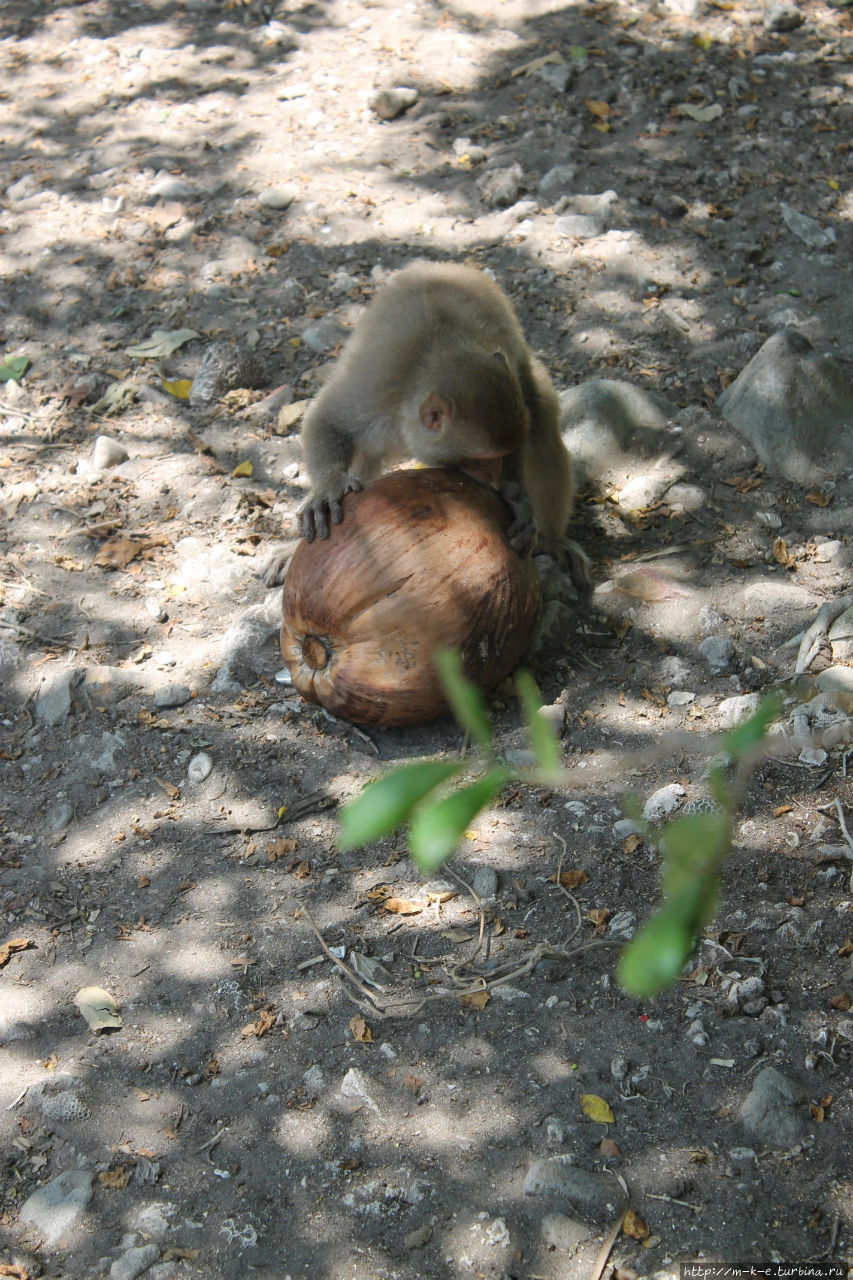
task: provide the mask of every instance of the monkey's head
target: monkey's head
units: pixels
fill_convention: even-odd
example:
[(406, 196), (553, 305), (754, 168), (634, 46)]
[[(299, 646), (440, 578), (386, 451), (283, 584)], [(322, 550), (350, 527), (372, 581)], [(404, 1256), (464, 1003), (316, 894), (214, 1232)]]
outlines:
[(501, 352), (491, 354), (475, 348), (447, 357), (438, 368), (431, 368), (419, 382), (418, 394), (405, 419), (404, 432), (412, 456), (429, 465), (460, 465), (488, 479), (497, 479), (499, 460), (521, 447), (527, 436), (529, 420), (518, 383)]

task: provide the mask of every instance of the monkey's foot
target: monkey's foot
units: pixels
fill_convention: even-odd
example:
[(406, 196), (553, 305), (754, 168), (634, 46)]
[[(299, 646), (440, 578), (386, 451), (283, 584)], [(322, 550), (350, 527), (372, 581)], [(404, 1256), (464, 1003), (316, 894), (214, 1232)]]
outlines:
[(579, 591), (589, 590), (592, 581), (591, 564), (589, 558), (577, 543), (564, 536), (554, 537), (539, 537), (535, 549), (535, 554), (545, 554), (551, 556), (563, 570), (568, 572)]
[(348, 493), (360, 491), (363, 487), (362, 482), (355, 476), (349, 475), (342, 478), (341, 482), (333, 488), (313, 491), (297, 513), (297, 525), (301, 537), (310, 543), (316, 537), (322, 540), (328, 538), (331, 525), (338, 524), (343, 520), (342, 500)]
[(510, 482), (501, 486), (499, 493), (510, 510), (512, 518), (507, 534), (510, 544), (519, 556), (523, 557), (532, 553), (536, 539), (536, 531), (532, 505), (518, 483)]
[(293, 539), (273, 550), (263, 567), (260, 575), (265, 585), (271, 588), (276, 586), (283, 585), (290, 560), (299, 543), (299, 539)]

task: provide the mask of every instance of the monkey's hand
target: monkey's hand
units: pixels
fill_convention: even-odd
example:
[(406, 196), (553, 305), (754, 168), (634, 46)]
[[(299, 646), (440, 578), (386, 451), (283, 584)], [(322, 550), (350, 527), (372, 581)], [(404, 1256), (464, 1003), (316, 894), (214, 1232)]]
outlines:
[(310, 543), (316, 537), (322, 540), (328, 538), (331, 525), (341, 523), (343, 516), (341, 503), (344, 495), (362, 490), (363, 484), (355, 475), (342, 476), (339, 483), (313, 490), (297, 513), (297, 523), (300, 536)]
[(524, 557), (532, 552), (536, 538), (536, 530), (531, 503), (519, 484), (513, 481), (500, 486), (500, 494), (510, 510), (512, 520), (507, 535), (511, 545), (518, 555)]

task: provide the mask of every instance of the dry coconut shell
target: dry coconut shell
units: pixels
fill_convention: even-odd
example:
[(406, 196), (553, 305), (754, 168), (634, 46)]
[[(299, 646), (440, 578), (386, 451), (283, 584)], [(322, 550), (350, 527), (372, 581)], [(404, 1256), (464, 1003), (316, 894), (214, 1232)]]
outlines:
[(344, 522), (332, 528), (328, 540), (301, 541), (289, 566), (283, 593), (282, 653), (301, 695), (352, 722), (388, 726), (430, 720), (449, 710), (431, 657), (438, 646), (460, 649), (465, 675), (486, 689), (495, 685), (515, 667), (528, 641), (538, 613), (539, 589), (536, 567), (513, 552), (506, 535), (511, 516), (499, 493), (455, 468), (392, 471), (343, 499)]

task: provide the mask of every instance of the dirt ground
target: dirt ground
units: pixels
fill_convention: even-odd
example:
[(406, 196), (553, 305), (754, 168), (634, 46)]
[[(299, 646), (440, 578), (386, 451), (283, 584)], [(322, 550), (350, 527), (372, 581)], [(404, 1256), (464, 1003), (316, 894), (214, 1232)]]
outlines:
[[(264, 1277), (268, 1280), (673, 1277), (683, 1261), (853, 1265), (853, 999), (849, 736), (762, 762), (745, 795), (719, 909), (683, 982), (656, 1002), (630, 1000), (615, 983), (619, 946), (658, 901), (659, 855), (619, 824), (626, 791), (644, 803), (664, 786), (681, 806), (704, 797), (709, 744), (739, 698), (793, 674), (797, 635), (850, 586), (853, 480), (839, 473), (813, 492), (773, 477), (714, 411), (714, 400), (772, 332), (791, 324), (852, 375), (853, 23), (849, 6), (802, 0), (797, 7), (735, 0), (414, 2), (4, 1), (0, 47), (3, 171), (0, 204), (0, 360), (26, 357), (26, 372), (0, 386), (0, 945), (0, 1047), (0, 1274), (24, 1277)], [(594, 473), (582, 491), (573, 532), (594, 561), (594, 594), (573, 604), (570, 634), (535, 665), (545, 702), (565, 709), (566, 790), (513, 784), (476, 824), (448, 871), (426, 884), (408, 861), (403, 834), (354, 855), (335, 850), (336, 807), (391, 762), (461, 749), (454, 722), (364, 733), (328, 719), (277, 682), (279, 598), (259, 578), (268, 548), (289, 531), (303, 491), (296, 410), (387, 273), (419, 256), (469, 262), (495, 273), (561, 391), (593, 378), (616, 378), (667, 398), (679, 425), (679, 489), (632, 510)], [(264, 382), (195, 408), (178, 395), (213, 341), (234, 339), (253, 351)], [(795, 1138), (751, 1133), (740, 1108), (767, 1066), (789, 1081)], [(72, 1170), (90, 1191), (63, 1230), (19, 1214), (33, 1192)], [(92, 1033), (73, 1001), (92, 985), (114, 997), (123, 1025)], [(516, 699), (501, 689), (490, 700), (501, 750), (525, 748)], [(403, 85), (418, 99), (389, 121), (367, 104), (375, 90)], [(193, 331), (170, 355), (137, 354), (156, 331)], [(816, 219), (835, 241), (807, 244), (787, 210)], [(537, 1192), (527, 1171), (551, 1157), (557, 1185)], [(570, 896), (553, 883), (558, 867), (579, 872)], [(589, 1117), (590, 1095), (610, 1105), (609, 1121)], [(633, 1211), (614, 1238), (624, 1186)], [(699, 645), (722, 640), (719, 663)]]

